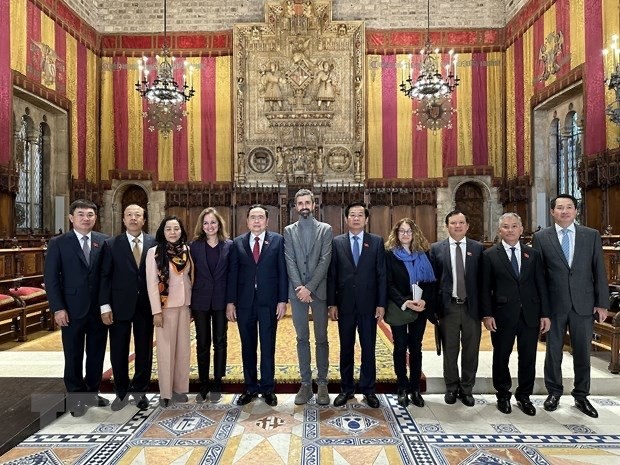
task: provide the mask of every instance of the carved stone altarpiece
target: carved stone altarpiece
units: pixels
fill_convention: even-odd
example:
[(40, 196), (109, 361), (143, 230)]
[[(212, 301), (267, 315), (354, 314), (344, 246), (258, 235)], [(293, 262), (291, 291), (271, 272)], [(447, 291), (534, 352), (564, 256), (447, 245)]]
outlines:
[(337, 22), (331, 20), (331, 0), (286, 0), (278, 2), (265, 2), (265, 23), (234, 24), (234, 79), (237, 85), (235, 96), (235, 182), (239, 185), (255, 184), (287, 184), (336, 182), (359, 183), (364, 180), (364, 140), (365, 136), (364, 85), (364, 24), (360, 21)]

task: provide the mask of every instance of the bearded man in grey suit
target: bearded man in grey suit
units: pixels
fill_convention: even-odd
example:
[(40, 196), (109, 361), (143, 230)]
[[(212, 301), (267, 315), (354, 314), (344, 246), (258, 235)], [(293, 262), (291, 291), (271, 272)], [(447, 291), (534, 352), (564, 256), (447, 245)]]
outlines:
[(536, 233), (533, 239), (533, 247), (541, 251), (544, 259), (545, 274), (551, 305), (551, 327), (548, 334), (544, 372), (548, 396), (544, 403), (545, 410), (552, 411), (557, 409), (563, 390), (561, 365), (563, 356), (564, 337), (568, 327), (573, 357), (574, 377), (574, 388), (572, 392), (576, 407), (585, 414), (596, 419), (599, 414), (586, 398), (590, 393), (590, 359), (594, 320), (603, 321), (607, 316), (607, 308), (609, 304), (609, 291), (600, 235), (596, 230), (575, 224), (577, 213), (577, 201), (572, 195), (560, 194), (550, 202), (551, 215), (555, 224)]
[(289, 297), (292, 309), (293, 321), (297, 336), (297, 349), (301, 379), (301, 386), (295, 398), (295, 404), (302, 405), (313, 398), (311, 356), (309, 333), (308, 308), (312, 310), (315, 341), (315, 353), (317, 368), (317, 382), (318, 388), (317, 401), (318, 405), (329, 405), (330, 401), (327, 385), (327, 375), (329, 364), (329, 347), (327, 335), (328, 315), (326, 301), (327, 293), (326, 288), (327, 274), (331, 260), (333, 232), (329, 224), (317, 221), (313, 214), (315, 202), (313, 193), (307, 189), (301, 189), (294, 196), (295, 207), (300, 217), (298, 221), (284, 228), (284, 243), (285, 257), (289, 279)]

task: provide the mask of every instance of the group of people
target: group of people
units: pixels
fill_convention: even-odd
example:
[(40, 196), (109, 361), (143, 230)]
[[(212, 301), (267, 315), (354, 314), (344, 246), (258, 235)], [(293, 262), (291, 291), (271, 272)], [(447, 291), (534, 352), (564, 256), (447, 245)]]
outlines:
[[(191, 349), (190, 326), (194, 320), (200, 389), (195, 402), (219, 402), (226, 373), (228, 322), (236, 322), (240, 337), (245, 389), (235, 402), (245, 406), (260, 395), (268, 405), (275, 406), (275, 356), (277, 325), (291, 305), (301, 383), (293, 402), (303, 406), (315, 396), (318, 405), (329, 405), (328, 378), (329, 358), (328, 319), (338, 322), (340, 389), (332, 404), (341, 407), (359, 391), (369, 407), (377, 408), (375, 348), (378, 324), (385, 320), (391, 327), (398, 404), (425, 406), (420, 387), (423, 337), (428, 321), (438, 326), (442, 341), (446, 404), (473, 405), (482, 326), (490, 331), (493, 348), (493, 382), (500, 412), (511, 413), (511, 377), (508, 364), (516, 339), (518, 356), (518, 385), (514, 393), (519, 409), (531, 416), (537, 412), (530, 399), (534, 385), (538, 335), (545, 334), (547, 344), (544, 375), (548, 395), (543, 408), (555, 411), (564, 392), (561, 367), (564, 339), (568, 327), (573, 354), (575, 375), (574, 406), (593, 418), (597, 411), (589, 402), (591, 340), (594, 322), (607, 317), (608, 291), (600, 236), (595, 230), (575, 224), (578, 203), (572, 196), (561, 194), (550, 203), (554, 225), (535, 233), (532, 247), (519, 243), (524, 228), (517, 213), (504, 213), (498, 220), (499, 243), (485, 250), (484, 245), (466, 237), (469, 226), (467, 215), (455, 209), (444, 219), (449, 238), (430, 245), (416, 222), (406, 217), (395, 223), (387, 240), (365, 231), (370, 212), (361, 201), (344, 208), (346, 232), (334, 238), (331, 226), (314, 218), (315, 200), (311, 190), (300, 189), (293, 200), (300, 219), (284, 228), (284, 235), (268, 230), (269, 209), (253, 204), (247, 211), (247, 232), (230, 241), (223, 218), (213, 207), (201, 211), (191, 242), (179, 217), (164, 217), (154, 237), (143, 232), (146, 211), (138, 205), (126, 206), (123, 216), (125, 232), (111, 239), (93, 230), (98, 208), (91, 202), (79, 199), (71, 204), (69, 217), (74, 229), (50, 240), (45, 265), (45, 283), (51, 309), (62, 332), (68, 408), (74, 416), (82, 416), (90, 406), (107, 406), (110, 401), (98, 395), (108, 337), (116, 397), (110, 408), (120, 410), (133, 398), (137, 408), (146, 409), (153, 361), (153, 339), (155, 334), (161, 407), (188, 400)], [(357, 383), (354, 374), (356, 337), (362, 349)], [(132, 332), (134, 341), (135, 369), (131, 380), (128, 367)], [(310, 333), (310, 318), (314, 335), (314, 371)]]

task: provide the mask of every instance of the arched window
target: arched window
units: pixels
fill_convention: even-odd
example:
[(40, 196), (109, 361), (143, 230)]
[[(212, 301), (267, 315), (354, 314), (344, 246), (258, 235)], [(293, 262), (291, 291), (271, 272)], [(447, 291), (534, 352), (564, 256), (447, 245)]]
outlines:
[(557, 192), (570, 194), (576, 198), (578, 202), (578, 206), (581, 206), (582, 194), (578, 184), (578, 178), (577, 169), (582, 157), (582, 130), (579, 124), (577, 113), (572, 110), (572, 103), (564, 120), (564, 127), (557, 131), (558, 136), (557, 145), (558, 149), (557, 168)]
[(43, 122), (37, 126), (29, 115), (29, 110), (27, 109), (21, 119), (21, 124), (17, 133), (15, 144), (15, 161), (19, 176), (19, 182), (15, 205), (15, 213), (16, 229), (18, 233), (40, 233), (43, 228), (43, 148), (44, 140), (50, 140), (44, 137), (47, 125)]

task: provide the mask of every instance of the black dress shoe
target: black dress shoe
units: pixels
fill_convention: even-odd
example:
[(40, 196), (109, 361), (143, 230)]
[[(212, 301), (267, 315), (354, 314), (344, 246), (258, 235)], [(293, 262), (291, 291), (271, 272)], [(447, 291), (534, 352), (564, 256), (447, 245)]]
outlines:
[(196, 395), (195, 400), (195, 402), (198, 403), (203, 403), (206, 401), (207, 393), (206, 391), (202, 391), (202, 390)]
[(512, 410), (511, 407), (510, 401), (506, 399), (498, 399), (497, 404), (497, 409), (502, 413), (506, 414), (510, 414)]
[(535, 416), (536, 414), (536, 410), (529, 398), (520, 398), (522, 399), (517, 399), (517, 405), (523, 412), (524, 413), (529, 416)]
[(474, 397), (470, 394), (466, 394), (460, 393), (460, 398), (462, 402), (465, 406), (471, 407), (475, 405), (475, 401)]
[(164, 399), (160, 399), (159, 402), (160, 407), (165, 408), (167, 408), (170, 404), (170, 399), (162, 398)]
[(118, 411), (124, 408), (128, 403), (128, 395), (126, 395), (121, 397), (117, 396), (114, 400), (111, 405), (111, 410), (114, 411)]
[(263, 397), (266, 404), (273, 407), (277, 405), (278, 401), (277, 400), (277, 396), (272, 392), (268, 392), (270, 393), (266, 393), (262, 394), (262, 398)]
[(89, 406), (82, 401), (78, 401), (72, 407), (70, 412), (73, 417), (79, 417), (83, 416), (86, 412)]
[(257, 393), (253, 393), (245, 392), (244, 393), (240, 395), (236, 402), (236, 404), (241, 406), (249, 403), (259, 396), (258, 395)]
[(397, 394), (397, 402), (400, 406), (405, 407), (407, 407), (409, 403), (408, 395), (406, 390), (404, 389), (398, 389)]
[(549, 395), (546, 400), (545, 400), (543, 405), (545, 410), (548, 411), (555, 411), (557, 408), (559, 404), (560, 397), (559, 396)]
[(145, 394), (143, 394), (139, 396), (134, 396), (134, 397), (136, 401), (136, 407), (140, 410), (144, 410), (148, 409), (149, 405), (149, 401)]
[(457, 395), (456, 391), (447, 391), (444, 396), (444, 400), (446, 404), (453, 404), (455, 403), (457, 398)]
[(336, 397), (333, 402), (334, 407), (339, 407), (344, 405), (348, 402), (347, 401), (354, 398), (354, 394), (352, 393), (341, 393), (336, 396)]
[(364, 398), (368, 406), (372, 408), (377, 408), (380, 406), (380, 402), (377, 396), (374, 393), (364, 394)]
[(421, 408), (425, 406), (425, 402), (421, 395), (419, 391), (414, 391), (412, 392), (411, 393), (411, 402), (416, 406)]
[(598, 413), (597, 411), (591, 404), (588, 400), (584, 398), (583, 400), (575, 400), (575, 407), (588, 416), (594, 418), (598, 418)]

